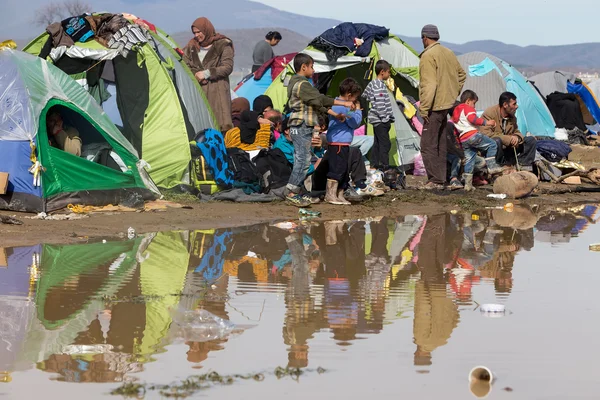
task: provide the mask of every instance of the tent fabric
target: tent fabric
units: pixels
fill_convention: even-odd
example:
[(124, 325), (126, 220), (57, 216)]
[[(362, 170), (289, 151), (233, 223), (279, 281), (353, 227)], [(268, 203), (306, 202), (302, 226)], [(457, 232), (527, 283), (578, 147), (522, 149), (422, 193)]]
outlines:
[(568, 93), (572, 93), (578, 95), (582, 99), (584, 103), (596, 122), (600, 124), (600, 106), (598, 102), (598, 98), (590, 88), (584, 83), (575, 83), (567, 82), (567, 89)]
[(575, 82), (576, 78), (575, 74), (563, 71), (550, 71), (535, 75), (529, 78), (529, 81), (533, 83), (540, 93), (545, 98), (552, 93), (556, 92), (563, 93), (567, 93), (567, 82)]
[[(389, 29), (382, 26), (360, 23), (344, 22), (324, 32), (309, 44), (318, 49), (327, 55), (327, 59), (332, 62), (336, 61), (338, 57), (344, 53), (354, 53), (360, 57), (368, 56), (374, 41), (381, 40), (388, 37), (389, 33)], [(360, 47), (356, 46), (355, 39), (360, 39), (364, 41)]]
[[(124, 135), (150, 167), (149, 174), (159, 187), (171, 188), (180, 184), (189, 184), (189, 169), (191, 158), (188, 142), (201, 130), (218, 127), (203, 91), (184, 61), (176, 43), (164, 32), (157, 28), (145, 32), (149, 38), (148, 43), (140, 43), (125, 57), (113, 49), (108, 49), (94, 39), (68, 47), (52, 49), (49, 60), (64, 71), (81, 80), (80, 73), (85, 73), (82, 84), (86, 78), (92, 91), (92, 85), (104, 84), (96, 78), (100, 76), (114, 86), (111, 91), (116, 93), (116, 109), (114, 101), (109, 101), (107, 107), (113, 117), (113, 122), (123, 126)], [(49, 36), (45, 32), (25, 47), (25, 52), (39, 56)]]
[[(338, 96), (337, 89), (342, 80), (348, 77), (354, 77), (364, 88), (373, 77), (376, 62), (382, 58), (392, 63), (393, 75), (396, 85), (405, 95), (418, 96), (419, 71), (418, 73), (419, 59), (417, 53), (398, 37), (389, 34), (384, 39), (374, 41), (367, 56), (363, 57), (357, 56), (349, 52), (333, 62), (328, 59), (325, 53), (309, 45), (302, 53), (310, 55), (314, 60), (316, 86), (322, 91), (331, 96)], [(410, 127), (399, 108), (394, 111), (398, 115), (390, 135), (392, 146), (390, 165), (400, 165), (400, 158), (405, 166), (414, 162), (413, 155), (420, 150), (420, 137)], [(294, 72), (291, 62), (286, 69), (277, 77), (265, 92), (272, 100), (275, 108), (282, 110), (287, 102), (287, 85)], [(407, 152), (400, 157), (398, 150), (398, 146)], [(372, 126), (367, 133), (373, 135)], [(394, 100), (393, 105), (398, 108)]]
[[(494, 56), (481, 52), (474, 52), (461, 55), (457, 58), (464, 70), (469, 71), (463, 90), (473, 90), (478, 94), (477, 112), (481, 113), (491, 106), (497, 105), (500, 94), (505, 91), (511, 91), (517, 96), (519, 107), (516, 115), (520, 131), (525, 134), (530, 133), (535, 136), (554, 137), (555, 125), (551, 114), (544, 100), (531, 84), (512, 66)], [(494, 63), (495, 69), (490, 63)]]
[[(61, 203), (66, 200), (74, 204), (85, 202), (90, 205), (100, 205), (119, 202), (135, 194), (147, 199), (153, 198), (146, 185), (151, 184), (149, 179), (144, 181), (145, 172), (134, 148), (121, 134), (91, 95), (72, 79), (54, 66), (39, 58), (25, 53), (11, 50), (0, 50), (0, 57), (0, 160), (0, 171), (9, 172), (8, 194), (0, 196), (0, 208), (32, 212), (49, 211), (66, 206)], [(125, 164), (127, 170), (123, 172), (72, 155), (49, 145), (45, 122), (48, 109), (59, 105), (64, 118), (69, 117), (85, 125), (86, 131), (80, 133), (82, 140), (92, 143), (106, 143)], [(32, 148), (34, 157), (46, 170), (40, 174), (40, 180), (36, 185), (33, 174), (29, 171), (32, 166)]]

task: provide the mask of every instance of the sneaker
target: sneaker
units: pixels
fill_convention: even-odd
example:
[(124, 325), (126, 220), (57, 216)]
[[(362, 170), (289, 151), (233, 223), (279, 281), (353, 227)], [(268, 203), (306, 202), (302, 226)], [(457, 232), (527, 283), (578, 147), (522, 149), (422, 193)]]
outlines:
[(306, 194), (302, 195), (302, 198), (307, 201), (311, 203), (309, 204), (319, 204), (320, 202), (320, 198), (316, 197), (312, 197)]
[(305, 207), (309, 207), (312, 204), (311, 201), (306, 199), (302, 196), (298, 194), (295, 194), (291, 193), (286, 196), (285, 201), (290, 205), (301, 208)]
[(351, 202), (359, 202), (364, 200), (363, 196), (360, 195), (356, 189), (351, 188), (347, 188), (344, 192), (344, 195), (345, 199)]
[(450, 182), (450, 183), (447, 187), (448, 189), (452, 191), (457, 190), (465, 188), (464, 187), (460, 181), (456, 178), (453, 178)]
[(368, 185), (363, 189), (357, 189), (356, 191), (360, 196), (367, 197), (379, 197), (385, 195), (384, 191), (378, 189), (370, 185)]
[(418, 189), (423, 190), (444, 190), (444, 185), (433, 183), (435, 182), (427, 182), (427, 183), (423, 185)]

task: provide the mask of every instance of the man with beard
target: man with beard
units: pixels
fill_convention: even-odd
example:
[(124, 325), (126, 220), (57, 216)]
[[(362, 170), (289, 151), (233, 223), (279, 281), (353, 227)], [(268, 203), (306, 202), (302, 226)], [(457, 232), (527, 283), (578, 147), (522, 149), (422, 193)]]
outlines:
[(510, 92), (504, 92), (500, 96), (498, 105), (490, 107), (483, 113), (482, 117), (486, 120), (492, 120), (496, 122), (496, 126), (488, 125), (480, 127), (480, 132), (495, 140), (498, 146), (498, 151), (496, 157), (498, 163), (506, 165), (515, 165), (518, 160), (518, 164), (522, 170), (532, 172), (532, 165), (535, 161), (536, 145), (536, 138), (529, 136), (524, 136), (519, 130), (517, 122), (516, 113), (518, 107), (516, 95)]

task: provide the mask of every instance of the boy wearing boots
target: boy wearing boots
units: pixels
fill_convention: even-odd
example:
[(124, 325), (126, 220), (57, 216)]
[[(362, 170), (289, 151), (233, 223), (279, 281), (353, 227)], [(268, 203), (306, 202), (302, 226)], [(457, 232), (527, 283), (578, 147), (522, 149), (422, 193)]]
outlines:
[[(489, 174), (496, 174), (502, 172), (502, 168), (496, 162), (497, 145), (495, 141), (486, 136), (479, 133), (478, 127), (483, 126), (495, 126), (496, 122), (493, 120), (487, 120), (477, 117), (475, 106), (478, 100), (477, 94), (473, 91), (469, 90), (465, 90), (461, 96), (459, 105), (454, 110), (452, 118), (455, 125), (456, 133), (464, 151), (465, 157), (464, 173), (463, 176), (465, 183), (464, 187), (466, 191), (471, 191), (475, 190), (473, 183), (473, 172), (478, 151), (485, 152), (485, 159)], [(454, 177), (450, 183), (450, 186), (457, 183), (457, 178)]]

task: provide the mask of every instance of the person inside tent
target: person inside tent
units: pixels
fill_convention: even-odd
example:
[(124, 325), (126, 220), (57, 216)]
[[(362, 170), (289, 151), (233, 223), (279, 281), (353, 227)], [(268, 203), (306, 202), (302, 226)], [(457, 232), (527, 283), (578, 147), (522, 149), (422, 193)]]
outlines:
[(495, 140), (497, 144), (497, 150), (496, 159), (500, 164), (511, 165), (518, 164), (522, 170), (531, 172), (533, 169), (533, 164), (535, 160), (536, 148), (536, 139), (531, 136), (524, 136), (519, 130), (517, 122), (516, 113), (518, 107), (516, 95), (511, 92), (504, 92), (500, 96), (498, 105), (491, 107), (484, 111), (482, 118), (489, 121), (495, 121), (495, 125), (488, 124), (479, 128), (481, 133)]
[(48, 112), (46, 120), (47, 120), (47, 131), (50, 144), (52, 146), (79, 157), (81, 154), (82, 142), (79, 136), (79, 133), (76, 128), (65, 125), (61, 113), (55, 110), (53, 110)]
[(282, 35), (276, 31), (271, 31), (266, 34), (265, 39), (257, 43), (254, 49), (253, 54), (253, 62), (252, 71), (253, 73), (257, 70), (264, 64), (268, 61), (275, 57), (272, 47), (277, 46), (282, 39)]
[(231, 119), (231, 93), (229, 77), (233, 71), (234, 61), (234, 47), (232, 42), (229, 38), (217, 33), (212, 23), (205, 16), (195, 20), (191, 27), (194, 38), (190, 40), (184, 50), (184, 60), (192, 72), (204, 91), (221, 131), (226, 132), (233, 127)]

